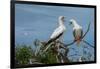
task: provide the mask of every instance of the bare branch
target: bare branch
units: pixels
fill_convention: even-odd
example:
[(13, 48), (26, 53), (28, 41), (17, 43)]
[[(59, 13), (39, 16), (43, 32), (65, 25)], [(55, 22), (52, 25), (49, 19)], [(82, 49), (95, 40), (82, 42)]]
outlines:
[(91, 47), (94, 48), (94, 46), (87, 42), (88, 41), (83, 40), (82, 41)]
[(61, 55), (59, 56), (63, 58), (61, 60), (65, 61), (62, 63), (66, 63), (70, 61), (69, 60), (68, 57), (64, 56), (62, 53), (58, 53)]
[(90, 28), (90, 24), (92, 23), (89, 23), (87, 31), (85, 32), (82, 38), (83, 39), (86, 35), (88, 32)]
[(50, 45), (48, 45), (43, 51), (43, 53), (47, 51), (49, 49)]
[(75, 43), (76, 41), (75, 39), (73, 42), (66, 44), (63, 43), (59, 41), (59, 43), (60, 43), (67, 47), (68, 46), (69, 46)]
[(60, 45), (60, 48), (62, 48), (66, 50), (67, 50), (66, 46), (65, 48), (64, 45)]

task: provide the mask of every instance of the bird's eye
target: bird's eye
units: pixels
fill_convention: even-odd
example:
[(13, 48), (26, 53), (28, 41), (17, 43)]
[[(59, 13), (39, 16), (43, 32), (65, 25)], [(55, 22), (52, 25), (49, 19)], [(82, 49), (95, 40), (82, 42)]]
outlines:
[(64, 20), (64, 17), (61, 19)]
[(72, 22), (69, 23), (72, 24)]

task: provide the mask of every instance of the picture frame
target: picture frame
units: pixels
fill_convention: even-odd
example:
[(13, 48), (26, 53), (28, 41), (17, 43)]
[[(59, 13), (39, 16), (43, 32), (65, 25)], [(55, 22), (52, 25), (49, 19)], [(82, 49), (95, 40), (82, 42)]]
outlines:
[[(67, 4), (66, 3), (49, 3), (49, 2), (35, 2), (35, 1), (11, 1), (11, 36), (10, 37), (11, 37), (11, 47), (10, 47), (11, 50), (10, 52), (11, 52), (11, 66), (10, 66), (11, 68), (44, 67), (44, 66), (76, 65), (76, 64), (90, 64), (90, 63), (96, 63), (96, 6), (93, 5)], [(87, 24), (87, 25), (80, 23), (82, 27), (83, 26), (84, 28), (83, 28), (83, 33), (85, 33), (83, 34), (82, 39), (86, 39), (86, 40), (89, 40), (90, 39), (90, 43), (87, 42), (87, 41), (84, 40), (85, 41), (81, 40), (81, 41), (83, 41), (82, 43), (83, 43), (83, 45), (85, 46), (85, 44), (88, 44), (86, 46), (88, 45), (89, 48), (85, 47), (84, 48), (86, 48), (86, 49), (90, 49), (89, 51), (91, 50), (92, 52), (89, 53), (92, 53), (92, 55), (90, 54), (91, 57), (90, 57), (87, 55), (87, 59), (86, 56), (83, 58), (83, 55), (82, 55), (82, 60), (81, 61), (80, 60), (78, 61), (77, 58), (74, 57), (73, 58), (71, 56), (70, 59), (67, 60), (70, 60), (68, 62), (65, 62), (64, 61), (62, 62), (59, 60), (60, 62), (57, 63), (57, 61), (53, 62), (55, 59), (53, 59), (51, 56), (48, 57), (49, 59), (46, 59), (47, 57), (42, 59), (40, 58), (41, 60), (38, 60), (42, 62), (42, 64), (39, 62), (39, 64), (37, 63), (36, 64), (34, 63), (33, 59), (31, 61), (33, 61), (33, 64), (31, 64), (32, 62), (30, 64), (29, 63), (27, 64), (26, 62), (20, 61), (20, 60), (24, 59), (23, 58), (18, 61), (17, 58), (20, 58), (20, 56), (18, 54), (16, 58), (16, 45), (18, 45), (18, 47), (20, 47), (20, 45), (22, 43), (23, 46), (25, 46), (25, 43), (28, 43), (31, 40), (31, 38), (34, 39), (34, 40), (31, 41), (32, 44), (32, 41), (34, 41), (33, 43), (37, 44), (37, 42), (39, 42), (39, 40), (40, 40), (40, 43), (43, 40), (43, 41), (48, 41), (50, 36), (49, 34), (50, 34), (50, 32), (52, 33), (54, 29), (55, 29), (57, 26), (54, 26), (54, 25), (56, 25), (56, 24), (54, 24), (52, 26), (50, 26), (52, 23), (50, 24), (50, 22), (53, 22), (54, 23), (54, 22), (57, 23), (57, 19), (59, 19), (60, 14), (61, 16), (66, 16), (66, 19), (67, 19), (67, 24), (69, 22), (69, 19), (74, 18), (78, 21), (78, 24), (79, 22), (87, 22), (88, 21), (89, 22), (88, 19), (92, 20), (93, 22), (92, 22), (92, 27), (91, 27), (91, 23), (89, 25)], [(70, 44), (75, 43), (76, 45), (73, 45), (73, 48), (72, 49), (74, 50), (74, 46), (76, 50), (76, 47), (78, 48), (78, 47), (76, 46), (77, 45), (77, 41), (75, 41), (73, 42), (74, 38), (73, 38), (73, 33), (72, 33), (73, 32), (72, 29), (71, 29), (72, 27), (70, 26), (70, 28), (67, 30), (66, 34), (67, 38), (63, 40), (67, 40), (67, 38), (69, 39), (68, 37), (70, 36), (71, 38), (70, 39), (72, 39), (71, 42), (68, 43), (68, 44), (66, 44), (66, 46), (68, 45), (68, 46), (71, 47), (69, 46)], [(36, 29), (36, 28), (40, 28), (41, 30), (38, 31), (45, 30), (45, 32), (42, 31), (40, 34), (38, 33), (39, 34), (37, 38), (32, 38), (37, 36), (34, 36), (34, 33), (27, 32), (27, 33), (26, 32), (22, 33), (24, 29), (24, 31), (26, 31), (26, 29), (29, 23), (28, 24), (29, 20), (33, 21), (34, 23), (32, 24), (33, 26), (31, 27), (31, 25), (30, 24), (28, 28), (27, 31), (30, 31), (31, 30), (31, 32), (34, 32), (34, 29)], [(48, 35), (44, 35), (44, 36), (42, 35), (42, 32), (45, 34), (46, 30), (45, 29), (48, 29), (50, 31)], [(47, 24), (43, 26), (43, 25), (41, 25), (41, 23), (40, 22), (44, 23), (43, 22), (48, 22), (50, 24), (49, 27), (48, 24), (45, 23), (44, 24)], [(24, 22), (27, 22), (27, 24), (25, 25), (25, 27), (23, 26), (24, 24), (23, 24)], [(39, 21), (37, 20), (37, 18), (40, 18), (41, 20)], [(90, 32), (88, 32), (89, 29), (88, 27), (90, 27), (91, 29), (90, 29)], [(25, 38), (31, 36), (29, 39), (30, 39), (30, 40), (28, 40), (28, 38)], [(48, 29), (48, 28), (53, 28), (51, 32), (51, 29)], [(86, 19), (87, 18), (87, 21), (84, 21), (84, 19)], [(71, 11), (75, 12), (75, 13), (71, 13)], [(85, 16), (84, 16), (86, 14), (87, 15), (86, 18), (85, 18)], [(37, 39), (39, 36), (41, 39)], [(66, 25), (67, 27), (69, 27), (69, 25)], [(70, 30), (71, 32), (68, 31), (68, 30), (71, 29), (71, 30)], [(71, 33), (71, 34), (67, 35), (68, 33)], [(35, 39), (36, 39), (37, 42), (35, 42)], [(81, 13), (85, 13), (83, 15)], [(50, 59), (49, 57), (51, 57), (52, 59)], [(77, 54), (74, 55), (75, 57)], [(42, 18), (42, 16), (45, 16)], [(78, 20), (78, 18), (81, 18)], [(35, 24), (35, 21), (37, 24)], [(41, 38), (40, 35), (42, 35)], [(89, 35), (91, 35), (90, 38)], [(48, 51), (45, 51), (45, 52), (48, 52)], [(51, 60), (54, 60), (51, 62)], [(68, 13), (70, 13), (69, 15)], [(75, 16), (74, 14), (76, 14)], [(46, 17), (47, 15), (48, 17)], [(53, 18), (55, 18), (54, 20)], [(47, 19), (47, 21), (45, 21)], [(39, 26), (37, 26), (38, 24)], [(42, 26), (41, 28), (40, 26)], [(48, 26), (47, 28), (46, 26)], [(54, 27), (52, 27), (52, 26), (54, 26)], [(35, 28), (33, 29), (33, 27)], [(91, 29), (93, 29), (92, 31)], [(88, 36), (86, 36), (88, 34)], [(71, 37), (70, 35), (72, 35)], [(44, 37), (42, 38), (42, 36)], [(27, 41), (25, 41), (27, 39)], [(24, 43), (24, 41), (26, 42)], [(92, 45), (90, 43), (92, 43)], [(83, 48), (81, 50), (83, 50)], [(53, 56), (54, 58), (55, 56)], [(89, 60), (91, 58), (91, 60)], [(30, 61), (30, 59), (28, 61)], [(87, 61), (88, 59), (89, 61)], [(27, 14), (24, 14), (27, 13)], [(83, 21), (80, 21), (83, 20)], [(83, 38), (86, 37), (86, 38)], [(45, 50), (46, 48), (44, 49)], [(83, 51), (82, 51), (83, 54)], [(33, 55), (32, 55), (33, 58)], [(44, 61), (41, 61), (44, 60)], [(49, 21), (50, 20), (50, 22)]]

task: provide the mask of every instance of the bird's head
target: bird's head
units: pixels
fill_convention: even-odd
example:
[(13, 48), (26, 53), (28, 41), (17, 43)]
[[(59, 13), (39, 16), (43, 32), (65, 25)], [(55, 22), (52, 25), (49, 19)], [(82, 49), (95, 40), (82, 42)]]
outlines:
[(72, 18), (69, 22), (69, 25), (73, 25), (76, 21), (73, 19)]
[(59, 20), (63, 21), (64, 23), (65, 19), (65, 16), (59, 16)]

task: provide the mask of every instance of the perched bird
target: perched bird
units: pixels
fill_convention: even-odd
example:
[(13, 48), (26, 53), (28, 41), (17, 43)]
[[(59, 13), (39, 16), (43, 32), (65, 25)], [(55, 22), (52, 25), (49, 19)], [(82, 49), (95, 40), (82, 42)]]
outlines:
[(51, 43), (56, 40), (57, 40), (62, 36), (66, 29), (65, 25), (64, 27), (64, 20), (65, 22), (64, 18), (66, 17), (62, 16), (59, 16), (58, 21), (59, 25), (58, 28), (56, 28), (50, 37), (50, 38), (45, 45), (45, 46)]
[(74, 26), (73, 27), (73, 34), (75, 41), (76, 39), (77, 44), (79, 44), (82, 38), (83, 34), (83, 30), (81, 26), (73, 19), (70, 20), (70, 25)]

